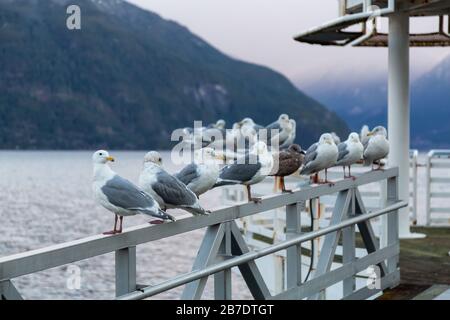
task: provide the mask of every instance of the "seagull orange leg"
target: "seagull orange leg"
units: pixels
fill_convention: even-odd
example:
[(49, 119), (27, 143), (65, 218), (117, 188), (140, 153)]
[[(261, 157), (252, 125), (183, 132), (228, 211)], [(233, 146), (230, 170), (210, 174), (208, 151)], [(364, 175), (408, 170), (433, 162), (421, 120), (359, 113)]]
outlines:
[(120, 234), (121, 232), (122, 234), (123, 228), (123, 221), (124, 217), (122, 216), (120, 216), (120, 226), (118, 231), (116, 232)]
[(249, 185), (245, 186), (247, 187), (248, 199), (249, 202), (260, 203), (261, 203), (261, 199), (259, 198), (253, 198), (251, 195), (251, 186)]
[(281, 182), (282, 186), (282, 191), (286, 193), (293, 193), (293, 191), (291, 190), (287, 190), (285, 184), (285, 179), (284, 177), (280, 177)]
[(104, 232), (103, 235), (113, 235), (117, 234), (117, 227), (118, 217), (119, 216), (115, 215), (115, 219), (114, 230), (108, 232)]

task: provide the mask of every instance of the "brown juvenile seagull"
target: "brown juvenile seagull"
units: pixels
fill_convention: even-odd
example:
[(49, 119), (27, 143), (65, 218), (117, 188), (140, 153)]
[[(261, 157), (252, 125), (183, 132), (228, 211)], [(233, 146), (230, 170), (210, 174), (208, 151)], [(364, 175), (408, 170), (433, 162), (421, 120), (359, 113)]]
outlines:
[(306, 154), (299, 145), (293, 143), (287, 150), (279, 152), (275, 157), (275, 163), (279, 163), (277, 167), (275, 164), (275, 168), (277, 168), (277, 172), (273, 173), (271, 176), (279, 177), (283, 192), (293, 192), (290, 190), (286, 190), (285, 184), (284, 177), (289, 176), (296, 172), (302, 166), (305, 154)]

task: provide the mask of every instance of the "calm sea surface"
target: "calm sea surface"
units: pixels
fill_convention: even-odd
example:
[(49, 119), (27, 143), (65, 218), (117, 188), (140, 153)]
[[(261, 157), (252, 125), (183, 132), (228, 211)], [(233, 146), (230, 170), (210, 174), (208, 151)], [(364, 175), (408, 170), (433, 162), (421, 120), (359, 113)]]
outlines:
[[(95, 204), (91, 191), (92, 169), (91, 158), (92, 152), (25, 152), (5, 151), (0, 153), (0, 257), (65, 242), (104, 232), (111, 229), (114, 221), (112, 214)], [(67, 266), (62, 267), (19, 278), (13, 281), (26, 299), (110, 299), (114, 297), (114, 254), (109, 254), (74, 264), (81, 269), (81, 290), (70, 290), (67, 285), (70, 274)], [(138, 270), (138, 283), (148, 285), (155, 284), (170, 278), (190, 271), (205, 230), (194, 232), (140, 246), (137, 250)], [(111, 166), (116, 172), (136, 183), (141, 169), (144, 152), (110, 152), (118, 161)], [(251, 297), (239, 275), (233, 274), (233, 297), (245, 299)], [(214, 190), (202, 199), (202, 203), (208, 210), (219, 204), (220, 190)], [(125, 227), (147, 223), (150, 219), (140, 216), (125, 218)], [(182, 287), (157, 296), (162, 299), (177, 299), (180, 295)], [(170, 153), (164, 153), (165, 167), (172, 173), (179, 168), (170, 163)], [(211, 279), (205, 291), (204, 298), (213, 298)], [(176, 216), (178, 211), (172, 211)]]

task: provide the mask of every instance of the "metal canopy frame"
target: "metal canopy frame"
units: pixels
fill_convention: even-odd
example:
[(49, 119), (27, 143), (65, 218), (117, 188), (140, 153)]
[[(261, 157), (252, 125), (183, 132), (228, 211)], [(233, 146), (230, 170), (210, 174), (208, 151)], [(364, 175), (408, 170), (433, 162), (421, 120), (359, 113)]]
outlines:
[[(214, 294), (216, 299), (231, 299), (231, 268), (238, 267), (253, 297), (258, 300), (275, 299), (294, 299), (313, 298), (328, 287), (340, 282), (344, 283), (343, 296), (348, 299), (361, 299), (370, 297), (388, 287), (395, 287), (399, 282), (400, 272), (398, 266), (399, 247), (398, 232), (398, 210), (408, 205), (399, 199), (397, 190), (398, 168), (393, 168), (383, 171), (374, 171), (363, 174), (355, 180), (350, 179), (338, 181), (334, 184), (309, 187), (289, 193), (265, 197), (260, 204), (248, 203), (216, 210), (208, 216), (195, 217), (187, 216), (175, 222), (154, 226), (145, 225), (128, 229), (122, 234), (114, 236), (96, 236), (11, 256), (0, 258), (0, 299), (23, 299), (11, 281), (15, 278), (115, 251), (116, 267), (116, 297), (123, 300), (144, 299), (184, 285), (182, 299), (200, 299), (209, 276), (214, 276)], [(152, 286), (136, 285), (136, 246), (207, 227), (206, 232), (191, 272)], [(281, 207), (286, 207), (286, 240), (251, 252), (234, 220)], [(332, 221), (328, 227), (307, 233), (301, 232), (301, 213), (305, 206), (305, 201), (334, 193), (338, 193)], [(256, 260), (282, 250), (287, 250), (287, 286), (285, 291), (274, 295), (269, 291), (257, 266)], [(312, 279), (306, 282), (302, 279), (301, 268), (302, 253), (301, 248), (302, 243), (326, 236), (319, 258), (318, 268)], [(386, 180), (386, 204), (383, 209), (367, 213), (357, 187)], [(382, 271), (379, 279), (380, 285), (374, 290), (355, 287), (355, 275), (373, 265), (379, 265)], [(382, 215), (387, 217), (387, 232), (381, 248), (374, 236), (369, 220)], [(341, 267), (330, 271), (338, 239), (341, 234), (343, 238), (344, 261)], [(368, 255), (360, 258), (355, 258), (355, 228), (356, 224), (361, 232)]]
[[(314, 44), (326, 46), (344, 46), (348, 45), (370, 47), (388, 47), (388, 34), (378, 32), (375, 27), (369, 28), (368, 23), (373, 23), (375, 19), (383, 16), (388, 17), (395, 12), (407, 13), (410, 17), (439, 16), (439, 31), (435, 32), (410, 34), (410, 47), (426, 47), (430, 46), (443, 47), (450, 46), (450, 17), (446, 30), (444, 27), (444, 16), (449, 16), (450, 12), (450, 0), (431, 0), (423, 1), (419, 0), (407, 2), (390, 0), (391, 1), (346, 0), (342, 0), (340, 12), (342, 16), (337, 19), (326, 23), (318, 27), (306, 31), (293, 38), (297, 41), (310, 44)], [(361, 31), (351, 31), (345, 30), (350, 27), (359, 24), (361, 25)], [(373, 10), (373, 5), (381, 7), (381, 10)], [(371, 30), (368, 35), (367, 30)]]

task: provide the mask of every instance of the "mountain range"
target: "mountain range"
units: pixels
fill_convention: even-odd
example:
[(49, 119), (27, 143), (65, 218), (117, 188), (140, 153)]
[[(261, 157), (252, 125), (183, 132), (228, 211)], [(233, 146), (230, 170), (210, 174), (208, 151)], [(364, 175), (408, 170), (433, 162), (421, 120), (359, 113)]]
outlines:
[[(302, 87), (305, 91), (345, 119), (352, 130), (359, 131), (363, 124), (367, 124), (371, 127), (382, 124), (387, 125), (387, 74), (381, 75), (356, 76), (352, 73), (352, 77), (343, 74), (340, 76), (326, 77)], [(429, 71), (421, 75), (411, 83), (411, 147), (423, 150), (435, 148), (450, 148), (450, 128), (447, 123), (450, 118), (450, 56), (449, 56)]]
[[(164, 19), (154, 13), (142, 9), (121, 0), (0, 0), (0, 149), (134, 149), (167, 148), (171, 146), (170, 135), (175, 128), (192, 126), (195, 119), (208, 123), (224, 118), (228, 124), (249, 116), (262, 125), (271, 123), (283, 112), (297, 120), (298, 142), (306, 146), (317, 140), (321, 133), (332, 131), (345, 136), (348, 132), (347, 124), (334, 113), (295, 87), (286, 77), (265, 67), (237, 60), (222, 53), (178, 23)], [(67, 15), (66, 10), (69, 4), (77, 4), (81, 9), (81, 30), (69, 30), (66, 26)]]

